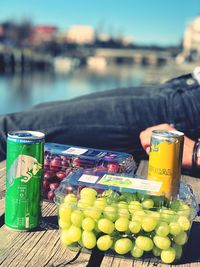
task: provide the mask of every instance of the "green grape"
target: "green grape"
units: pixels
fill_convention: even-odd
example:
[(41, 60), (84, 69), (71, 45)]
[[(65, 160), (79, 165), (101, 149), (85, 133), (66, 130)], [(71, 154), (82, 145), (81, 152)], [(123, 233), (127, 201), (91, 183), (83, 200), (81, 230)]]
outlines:
[(174, 262), (174, 261), (176, 257), (176, 252), (174, 248), (170, 247), (168, 249), (164, 250), (161, 251), (161, 260), (165, 263), (169, 264), (173, 262)]
[(156, 219), (158, 223), (160, 219), (160, 213), (156, 211), (146, 211), (147, 216), (151, 216), (150, 217), (155, 219), (155, 221)]
[(91, 231), (86, 231), (84, 230), (82, 234), (82, 242), (84, 247), (88, 249), (91, 249), (95, 247), (96, 245), (96, 238), (95, 234)]
[(131, 252), (131, 250), (133, 246), (132, 241), (128, 238), (121, 238), (119, 239), (115, 242), (114, 247), (115, 252), (121, 255), (128, 253), (130, 250)]
[(170, 247), (171, 243), (170, 239), (168, 238), (170, 237), (166, 237), (155, 235), (153, 239), (155, 245), (159, 248), (163, 250), (168, 249)]
[(159, 222), (157, 226), (155, 232), (156, 230), (156, 234), (159, 236), (163, 236), (164, 237), (168, 235), (170, 231), (170, 229), (169, 225), (165, 222)]
[(138, 201), (131, 201), (128, 206), (128, 209), (131, 214), (134, 214), (136, 212), (134, 211), (142, 210), (142, 206), (140, 202)]
[(61, 230), (60, 235), (60, 239), (62, 244), (65, 245), (69, 245), (73, 243), (70, 239), (69, 237), (69, 233), (68, 230), (64, 229), (65, 230)]
[(161, 209), (160, 212), (160, 216), (162, 221), (164, 221), (168, 223), (175, 221), (177, 217), (177, 213), (175, 211), (168, 209)]
[(129, 228), (129, 221), (128, 219), (124, 217), (121, 217), (115, 221), (115, 226), (116, 230), (120, 232), (124, 232), (128, 230)]
[(135, 258), (139, 258), (143, 256), (144, 251), (138, 247), (136, 246), (138, 245), (134, 245), (134, 246), (131, 251), (131, 255)]
[(60, 219), (59, 219), (58, 223), (59, 227), (63, 229), (67, 229), (71, 226), (71, 222), (69, 221), (64, 221)]
[(118, 209), (116, 207), (112, 206), (109, 206), (105, 207), (105, 208), (103, 212), (103, 215), (107, 218), (113, 222), (116, 221), (117, 217), (118, 219)]
[(106, 190), (105, 190), (102, 195), (104, 197), (106, 197), (107, 203), (110, 204), (114, 202), (115, 203), (119, 201), (120, 197), (118, 193), (110, 189)]
[(179, 260), (182, 256), (183, 250), (182, 246), (177, 244), (173, 244), (172, 247), (175, 249), (176, 253), (176, 259)]
[(94, 200), (96, 199), (97, 193), (95, 189), (88, 187), (83, 188), (80, 192), (80, 195), (81, 199), (90, 198)]
[(77, 202), (77, 198), (75, 194), (70, 194), (66, 195), (64, 199), (64, 203), (69, 204), (71, 206), (76, 206)]
[(107, 235), (102, 235), (104, 236), (99, 237), (97, 241), (97, 248), (102, 251), (105, 251), (111, 248), (113, 244), (113, 240), (112, 240), (111, 236)]
[(102, 211), (104, 210), (104, 209), (107, 205), (106, 199), (101, 197), (102, 198), (97, 198), (94, 202), (93, 204), (94, 206), (95, 207)]
[(175, 236), (174, 235), (174, 239), (173, 237), (175, 243), (179, 245), (183, 245), (187, 242), (188, 238), (187, 234), (185, 233), (187, 232), (182, 231), (181, 233)]
[(155, 257), (159, 257), (161, 254), (161, 249), (157, 247), (154, 245), (152, 252)]
[(87, 198), (89, 199), (79, 199), (77, 206), (80, 210), (84, 211), (88, 208), (92, 207), (94, 202), (93, 199)]
[(183, 203), (182, 204), (178, 212), (177, 211), (178, 215), (187, 216), (189, 217), (191, 213), (191, 209), (187, 204)]
[(180, 210), (182, 205), (183, 204), (181, 200), (173, 200), (170, 204), (170, 208), (175, 211), (176, 211), (176, 212)]
[(78, 201), (84, 204), (82, 205), (89, 206), (87, 207), (92, 206), (93, 206), (95, 199), (90, 197), (86, 197), (88, 198), (82, 198)]
[(84, 218), (82, 222), (82, 226), (83, 230), (90, 231), (92, 231), (95, 227), (95, 223), (94, 219), (90, 218), (91, 217), (88, 217)]
[(118, 211), (118, 216), (120, 217), (129, 218), (130, 216), (129, 212), (127, 208), (119, 208)]
[(95, 207), (90, 207), (86, 209), (85, 208), (84, 213), (85, 217), (90, 217), (94, 219), (94, 220), (98, 220), (101, 216), (101, 211), (99, 210)]
[(188, 218), (185, 216), (181, 216), (178, 218), (178, 222), (182, 230), (185, 231), (189, 230), (190, 226), (190, 222)]
[(92, 205), (93, 203), (92, 204), (88, 204), (87, 200), (86, 203), (84, 199), (80, 199), (78, 202), (77, 207), (82, 210), (84, 211), (86, 209)]
[(59, 218), (63, 221), (65, 222), (70, 221), (72, 210), (72, 208), (63, 203), (63, 205), (62, 203), (59, 207)]
[(118, 207), (117, 203), (114, 203), (114, 202), (109, 205), (110, 206), (116, 208), (118, 211)]
[(135, 234), (139, 233), (142, 227), (141, 224), (141, 222), (136, 219), (132, 219), (132, 220), (129, 224), (129, 230), (132, 231), (130, 232)]
[(152, 209), (154, 206), (154, 201), (151, 199), (146, 199), (141, 203), (143, 208), (146, 209)]
[(80, 241), (79, 240), (81, 237), (81, 229), (79, 227), (72, 225), (71, 225), (69, 229), (67, 230), (68, 232), (69, 241), (70, 239), (73, 243), (74, 242)]
[(143, 219), (147, 216), (146, 212), (143, 210), (137, 210), (133, 213), (132, 218), (132, 220), (136, 220), (141, 222), (142, 224)]
[(107, 218), (103, 218), (99, 220), (97, 225), (99, 230), (104, 233), (109, 234), (111, 234), (114, 230), (115, 226), (114, 228), (114, 223), (108, 219)]
[(83, 212), (80, 210), (76, 210), (72, 212), (71, 215), (71, 220), (72, 224), (78, 227), (81, 227), (82, 223), (82, 222), (84, 218)]
[(150, 217), (146, 217), (148, 218), (144, 218), (142, 222), (142, 227), (145, 232), (149, 232), (153, 231), (156, 227), (158, 222), (156, 221), (158, 220)]
[(151, 251), (153, 248), (153, 240), (152, 242), (151, 238), (144, 236), (138, 236), (135, 241), (135, 243), (137, 246), (138, 247), (142, 250), (145, 251)]
[(182, 230), (178, 222), (171, 222), (169, 225), (170, 230), (170, 234), (174, 236), (175, 236), (181, 233)]
[(123, 208), (127, 209), (128, 207), (128, 206), (127, 202), (123, 201), (119, 201), (121, 202), (118, 202), (117, 206), (118, 204), (118, 208)]

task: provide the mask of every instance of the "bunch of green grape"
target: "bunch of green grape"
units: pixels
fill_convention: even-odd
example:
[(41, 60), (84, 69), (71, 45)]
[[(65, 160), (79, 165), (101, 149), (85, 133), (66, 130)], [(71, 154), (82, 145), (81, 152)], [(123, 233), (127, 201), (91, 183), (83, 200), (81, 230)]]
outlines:
[(177, 200), (170, 202), (163, 198), (140, 194), (124, 193), (120, 193), (110, 190), (106, 190), (103, 194), (98, 195), (96, 190), (92, 188), (86, 187), (80, 191), (79, 197), (72, 193), (65, 196), (64, 201), (59, 207), (59, 222), (61, 243), (68, 246), (74, 245), (78, 245), (90, 250), (96, 247), (102, 251), (113, 251), (120, 255), (129, 255), (136, 259), (140, 258), (147, 253), (152, 253), (152, 256), (160, 257), (164, 263), (171, 263), (181, 258), (183, 249), (183, 245), (188, 241), (188, 235), (191, 225), (191, 220), (190, 218), (191, 210), (189, 206), (181, 200)]

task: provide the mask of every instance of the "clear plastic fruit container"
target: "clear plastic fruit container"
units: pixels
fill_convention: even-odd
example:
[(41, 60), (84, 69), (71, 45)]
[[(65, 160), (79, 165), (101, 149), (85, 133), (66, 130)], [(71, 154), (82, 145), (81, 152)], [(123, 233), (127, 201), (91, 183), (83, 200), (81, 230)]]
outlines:
[(54, 194), (55, 189), (59, 186), (60, 182), (65, 178), (74, 170), (80, 168), (92, 168), (96, 171), (105, 171), (112, 173), (126, 173), (133, 174), (136, 169), (136, 163), (132, 155), (127, 153), (114, 151), (101, 150), (89, 148), (58, 144), (56, 143), (45, 143), (44, 154), (44, 168), (43, 191), (43, 198), (53, 202)]
[(156, 196), (155, 193), (159, 191), (159, 182), (145, 180), (145, 178), (133, 177), (123, 174), (109, 174), (105, 172), (94, 173), (91, 169), (89, 170), (80, 169), (69, 175), (68, 179), (64, 179), (56, 190), (54, 200), (58, 207), (58, 221), (60, 232), (61, 243), (73, 250), (81, 249), (86, 252), (91, 252), (95, 247), (106, 254), (135, 259), (154, 258), (155, 261), (161, 261), (165, 263), (173, 263), (178, 261), (183, 256), (188, 239), (191, 226), (198, 210), (198, 206), (195, 198), (189, 186), (181, 181), (179, 193), (176, 199), (169, 200), (163, 196)]

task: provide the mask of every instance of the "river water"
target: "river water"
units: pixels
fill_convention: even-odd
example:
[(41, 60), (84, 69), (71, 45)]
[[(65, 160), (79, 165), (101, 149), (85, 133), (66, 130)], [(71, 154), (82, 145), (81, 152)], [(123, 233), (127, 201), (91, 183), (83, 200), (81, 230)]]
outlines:
[(192, 70), (193, 66), (179, 66), (151, 67), (144, 68), (139, 66), (113, 66), (100, 69), (95, 69), (83, 68), (72, 70), (66, 73), (59, 74), (51, 73), (30, 73), (10, 75), (0, 75), (0, 114), (24, 111), (30, 108), (34, 105), (43, 102), (58, 100), (70, 99), (74, 97), (98, 91), (117, 88), (118, 87), (127, 87), (140, 85), (146, 83), (152, 83), (163, 82), (168, 79), (188, 72)]

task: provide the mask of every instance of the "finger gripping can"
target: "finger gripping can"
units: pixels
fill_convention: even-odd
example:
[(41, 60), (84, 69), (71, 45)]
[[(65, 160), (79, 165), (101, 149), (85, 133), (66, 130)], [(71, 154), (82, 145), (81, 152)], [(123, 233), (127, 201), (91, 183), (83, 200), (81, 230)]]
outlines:
[(154, 130), (151, 136), (151, 142), (149, 158), (148, 177), (149, 180), (159, 181), (162, 182), (159, 192), (155, 193), (158, 195), (163, 195), (169, 198), (175, 198), (179, 190), (181, 173), (182, 157), (183, 151), (184, 135), (182, 132), (176, 131)]
[(6, 185), (5, 208), (5, 225), (10, 228), (17, 230), (29, 230), (38, 227), (41, 213), (41, 197), (42, 181), (43, 165), (44, 143), (44, 133), (33, 131), (15, 131), (9, 133), (7, 139), (7, 147), (6, 170)]

